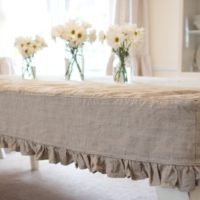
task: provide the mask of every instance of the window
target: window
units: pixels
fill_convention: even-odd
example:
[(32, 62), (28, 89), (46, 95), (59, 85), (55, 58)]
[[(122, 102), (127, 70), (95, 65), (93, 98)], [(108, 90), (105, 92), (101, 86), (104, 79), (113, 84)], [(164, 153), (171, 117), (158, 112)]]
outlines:
[[(69, 19), (79, 19), (90, 22), (97, 31), (107, 29), (109, 22), (109, 0), (43, 0), (19, 0), (15, 1), (11, 0), (1, 0), (2, 2), (1, 9), (4, 16), (0, 22), (0, 28), (3, 28), (3, 33), (0, 37), (2, 38), (3, 42), (0, 48), (0, 54), (15, 57), (18, 64), (16, 71), (18, 74), (21, 73), (20, 64), (21, 59), (17, 51), (14, 47), (14, 39), (18, 36), (22, 36), (39, 34), (45, 37), (49, 47), (36, 54), (35, 60), (37, 67), (37, 74), (42, 75), (64, 75), (64, 43), (54, 42), (51, 38), (51, 27), (58, 24), (62, 24)], [(85, 70), (86, 76), (90, 73), (101, 75), (105, 73), (105, 69), (110, 50), (106, 45), (102, 45), (98, 42), (91, 45), (89, 43), (84, 46)]]

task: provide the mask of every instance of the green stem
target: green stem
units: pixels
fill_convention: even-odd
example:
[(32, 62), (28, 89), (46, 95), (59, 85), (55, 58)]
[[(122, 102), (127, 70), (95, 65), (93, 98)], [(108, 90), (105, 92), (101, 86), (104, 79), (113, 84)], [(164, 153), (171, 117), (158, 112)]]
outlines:
[[(69, 78), (70, 79), (72, 71), (73, 71), (73, 64), (76, 63), (77, 68), (79, 72), (81, 80), (84, 80), (84, 75), (81, 69), (81, 67), (77, 59), (78, 56), (82, 56), (77, 53), (79, 53), (79, 49), (77, 46), (76, 48), (72, 48), (68, 51), (71, 53), (72, 57), (71, 60), (73, 61), (70, 63), (71, 69), (70, 73)], [(67, 71), (66, 74), (68, 73)]]
[(25, 58), (24, 62), (26, 63), (22, 70), (23, 70), (22, 73), (22, 77), (24, 80), (25, 77), (26, 72), (30, 78), (32, 76), (33, 79), (35, 79), (35, 74), (32, 68), (32, 63), (31, 65), (32, 61), (32, 57), (27, 57), (29, 58)]
[(121, 46), (117, 49), (113, 49), (113, 52), (118, 56), (120, 64), (119, 62), (119, 68), (117, 72), (116, 71), (115, 80), (117, 81), (121, 80), (121, 76), (122, 76), (123, 82), (128, 82), (127, 69), (126, 71), (125, 62), (125, 58), (128, 57), (129, 53), (129, 45), (127, 48), (124, 42), (122, 45), (123, 46)]
[(73, 69), (74, 60), (73, 58), (71, 62), (70, 60), (69, 66), (67, 66), (67, 70), (66, 71), (65, 76), (67, 80), (70, 80)]
[(121, 54), (119, 60), (120, 58), (120, 67), (119, 72), (120, 70), (120, 76), (122, 73), (123, 79), (123, 81), (126, 82), (128, 81), (126, 68), (125, 65), (125, 57), (122, 55)]
[(75, 61), (80, 75), (82, 81), (83, 79), (84, 81), (84, 75), (79, 64), (77, 60), (77, 57), (75, 55)]

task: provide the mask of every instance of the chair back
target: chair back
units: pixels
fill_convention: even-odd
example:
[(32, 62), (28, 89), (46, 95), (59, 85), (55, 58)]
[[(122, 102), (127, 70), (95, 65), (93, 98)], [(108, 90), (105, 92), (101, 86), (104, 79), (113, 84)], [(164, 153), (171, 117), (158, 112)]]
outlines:
[(15, 73), (14, 70), (15, 63), (14, 62), (11, 58), (5, 57), (0, 57), (0, 74), (2, 75), (6, 75), (13, 74)]

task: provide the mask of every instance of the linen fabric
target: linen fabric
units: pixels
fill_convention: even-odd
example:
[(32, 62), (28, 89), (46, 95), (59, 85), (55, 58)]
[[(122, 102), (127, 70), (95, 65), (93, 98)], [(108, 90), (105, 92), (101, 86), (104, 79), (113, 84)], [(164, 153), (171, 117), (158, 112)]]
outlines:
[(86, 168), (93, 172), (99, 171), (113, 177), (130, 177), (135, 180), (145, 178), (149, 178), (151, 185), (160, 185), (164, 186), (177, 187), (182, 191), (191, 191), (195, 186), (200, 185), (200, 89), (159, 86), (137, 83), (128, 85), (90, 82), (59, 82), (15, 80), (0, 80), (0, 147), (7, 147), (27, 155), (36, 155), (37, 159), (49, 159), (49, 162), (67, 164), (75, 162), (77, 167)]

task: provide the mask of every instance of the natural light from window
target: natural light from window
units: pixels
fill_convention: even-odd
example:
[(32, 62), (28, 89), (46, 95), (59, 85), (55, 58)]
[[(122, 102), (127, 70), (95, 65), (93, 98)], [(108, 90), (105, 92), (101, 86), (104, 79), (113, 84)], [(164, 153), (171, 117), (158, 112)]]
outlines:
[[(49, 75), (50, 76), (59, 76), (64, 74), (64, 60), (65, 50), (64, 45), (61, 41), (55, 42), (51, 39), (51, 27), (65, 22), (69, 19), (78, 19), (90, 22), (97, 31), (106, 30), (109, 24), (109, 0), (41, 0), (2, 0), (2, 10), (4, 23), (3, 24), (3, 31), (1, 37), (4, 39), (1, 41), (4, 50), (1, 54), (15, 58), (17, 65), (16, 70), (17, 74), (21, 74), (21, 65), (20, 67), (21, 58), (14, 46), (14, 41), (15, 37), (33, 35), (38, 34), (44, 36), (48, 44), (48, 48), (41, 51), (35, 56), (35, 60), (37, 67), (37, 74), (43, 76)], [(84, 47), (85, 71), (85, 75), (90, 74), (95, 74), (95, 76), (101, 76), (105, 74), (105, 70), (110, 50), (107, 45), (103, 45), (97, 42), (93, 44), (86, 43)]]

